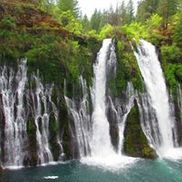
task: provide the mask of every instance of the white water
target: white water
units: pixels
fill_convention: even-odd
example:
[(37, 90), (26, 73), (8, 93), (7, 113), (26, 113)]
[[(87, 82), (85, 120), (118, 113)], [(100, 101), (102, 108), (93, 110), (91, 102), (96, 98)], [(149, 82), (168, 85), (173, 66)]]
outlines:
[[(36, 83), (36, 88), (35, 95), (33, 91), (32, 95), (33, 97), (31, 98), (35, 99), (33, 103), (35, 116), (34, 117), (36, 128), (37, 149), (38, 157), (40, 161), (39, 162), (40, 164), (47, 163), (53, 161), (53, 157), (51, 152), (48, 140), (49, 138), (49, 116), (48, 105), (47, 101), (50, 97), (51, 93), (51, 89), (44, 89), (44, 88), (39, 78), (35, 76), (34, 78)], [(42, 109), (44, 109), (43, 112), (42, 114)]]
[(119, 124), (119, 128), (120, 134), (119, 133), (120, 138), (119, 143), (119, 150), (117, 151), (123, 151), (124, 137), (124, 131), (127, 118), (128, 115), (130, 111), (134, 105), (134, 100), (135, 96), (134, 89), (132, 83), (129, 82), (127, 86), (126, 93), (127, 99), (127, 103), (125, 103), (126, 105), (125, 104), (126, 109), (126, 113), (125, 114), (121, 113), (124, 111), (119, 110), (122, 108), (120, 107), (118, 108), (117, 115), (118, 116), (117, 119)]
[[(181, 147), (179, 148), (174, 148), (170, 149), (166, 152), (164, 157), (172, 160), (181, 160), (182, 158), (182, 149)], [(181, 122), (182, 124), (182, 93), (181, 86), (179, 83), (177, 90), (177, 102), (179, 110), (178, 113), (180, 118), (179, 119), (177, 122)]]
[[(147, 136), (156, 142), (154, 143), (151, 141), (155, 146), (154, 146), (156, 149), (159, 155), (164, 156), (166, 152), (174, 148), (174, 143), (175, 139), (173, 137), (176, 135), (172, 133), (175, 132), (175, 123), (171, 114), (170, 106), (169, 101), (169, 97), (164, 77), (160, 63), (158, 59), (158, 56), (156, 52), (155, 47), (151, 44), (143, 40), (140, 41), (140, 46), (138, 46), (138, 50), (135, 54), (142, 76), (143, 76), (147, 91), (149, 95), (149, 100), (148, 98), (149, 103), (152, 107), (153, 108), (156, 115), (157, 123), (152, 123), (150, 126), (148, 123), (148, 129), (152, 130), (150, 132), (149, 130), (150, 136)], [(155, 139), (160, 139), (160, 142)], [(151, 138), (153, 134), (154, 136), (155, 137)]]
[[(26, 128), (25, 114), (24, 107), (23, 98), (27, 76), (26, 60), (23, 60), (19, 66), (17, 74), (14, 73), (13, 70), (8, 70), (6, 66), (1, 70), (0, 81), (0, 91), (2, 102), (2, 106), (1, 106), (3, 110), (5, 122), (4, 131), (4, 154), (5, 152), (4, 159), (4, 165), (7, 166), (14, 166), (12, 165), (18, 166), (22, 165), (24, 157), (26, 153), (24, 149), (26, 146), (27, 137)], [(15, 89), (14, 86), (14, 82), (16, 85)]]
[[(90, 157), (82, 158), (81, 161), (86, 164), (91, 165), (101, 166), (105, 168), (111, 168), (112, 170), (121, 168), (124, 166), (131, 164), (134, 160), (135, 159), (131, 158), (121, 155), (121, 151), (116, 152), (113, 147), (111, 143), (110, 133), (109, 132), (110, 128), (109, 123), (106, 116), (106, 86), (107, 76), (106, 78), (107, 72), (107, 63), (108, 59), (110, 65), (113, 60), (113, 63), (115, 63), (115, 59), (111, 60), (108, 56), (109, 56), (110, 51), (114, 51), (115, 50), (111, 49), (113, 45), (111, 39), (104, 39), (102, 47), (99, 53), (95, 64), (94, 65), (94, 75), (95, 75), (94, 79), (93, 94), (92, 99), (93, 97), (93, 102), (92, 127), (92, 137), (90, 142), (91, 150), (91, 155)], [(123, 130), (121, 132), (125, 130), (121, 128), (123, 127), (118, 127)]]
[(103, 41), (103, 46), (100, 51), (98, 57), (94, 66), (94, 72), (95, 76), (94, 81), (94, 96), (93, 107), (94, 109), (92, 117), (93, 123), (93, 135), (91, 147), (92, 155), (93, 156), (100, 158), (101, 157), (106, 157), (110, 155), (114, 155), (114, 150), (111, 144), (110, 136), (109, 131), (109, 123), (106, 117), (106, 96), (105, 98), (106, 92), (106, 64), (109, 48), (111, 45), (111, 41), (112, 40), (108, 39)]
[[(45, 87), (41, 82), (38, 76), (34, 76), (35, 85), (35, 89), (29, 89), (28, 85), (27, 68), (26, 60), (21, 60), (19, 65), (17, 71), (6, 66), (0, 68), (0, 110), (1, 124), (0, 133), (3, 133), (3, 138), (1, 138), (1, 163), (3, 167), (13, 169), (20, 168), (24, 165), (24, 161), (31, 160), (30, 148), (29, 144), (29, 140), (27, 132), (27, 125), (29, 117), (33, 118), (31, 125), (36, 124), (36, 131), (37, 147), (34, 155), (37, 155), (39, 159), (38, 164), (39, 165), (46, 163), (53, 162), (53, 157), (50, 149), (49, 142), (49, 123), (50, 111), (55, 115), (56, 120), (58, 120), (58, 110), (56, 106), (51, 100), (52, 90), (52, 86)], [(60, 146), (63, 153), (63, 150), (58, 135), (57, 137), (57, 142)]]
[(180, 118), (182, 123), (182, 91), (180, 83), (178, 86), (177, 93), (177, 98), (178, 106), (180, 110)]
[(85, 81), (81, 75), (79, 79), (82, 91), (82, 96), (79, 98), (81, 99), (79, 105), (76, 106), (74, 99), (71, 99), (65, 96), (65, 98), (69, 113), (70, 113), (73, 118), (75, 126), (75, 132), (78, 145), (79, 153), (79, 154), (81, 158), (90, 154), (90, 143), (89, 145), (91, 126), (91, 118), (89, 112), (89, 107), (88, 94), (86, 81)]

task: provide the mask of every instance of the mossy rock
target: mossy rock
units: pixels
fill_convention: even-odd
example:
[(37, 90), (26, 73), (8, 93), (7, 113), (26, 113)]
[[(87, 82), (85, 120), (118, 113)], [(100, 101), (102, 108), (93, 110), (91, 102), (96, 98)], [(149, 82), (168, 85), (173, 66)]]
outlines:
[(52, 112), (50, 115), (49, 130), (50, 132), (49, 141), (51, 148), (51, 149), (53, 156), (54, 160), (57, 161), (59, 160), (59, 157), (61, 153), (62, 152), (59, 144), (58, 145), (58, 141), (57, 138), (59, 134), (58, 135), (59, 130), (58, 121), (57, 123), (56, 118), (54, 114)]
[(27, 124), (28, 141), (29, 143), (29, 151), (28, 149), (30, 156), (25, 156), (24, 161), (24, 166), (36, 166), (38, 162), (37, 149), (36, 133), (36, 126), (34, 120), (35, 119), (31, 116), (29, 116)]
[(140, 124), (140, 117), (139, 110), (136, 99), (134, 102), (134, 106), (131, 110), (128, 116), (124, 133), (125, 138), (124, 143), (124, 153), (129, 156), (136, 157), (140, 157), (145, 158), (154, 159), (158, 156), (157, 155), (154, 149), (149, 146), (147, 139), (144, 133)]

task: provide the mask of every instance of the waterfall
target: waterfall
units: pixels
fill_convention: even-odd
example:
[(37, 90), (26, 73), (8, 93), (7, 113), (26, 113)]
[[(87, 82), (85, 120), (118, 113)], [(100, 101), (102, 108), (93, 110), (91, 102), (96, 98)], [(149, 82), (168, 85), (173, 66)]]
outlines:
[(66, 96), (65, 97), (66, 102), (68, 109), (69, 114), (73, 117), (73, 119), (75, 127), (75, 132), (78, 145), (79, 154), (80, 158), (81, 158), (90, 154), (90, 143), (89, 145), (91, 126), (91, 117), (89, 111), (90, 110), (89, 105), (88, 90), (86, 80), (84, 80), (82, 76), (80, 76), (79, 80), (80, 86), (81, 84), (82, 94), (79, 104), (76, 104), (74, 99), (71, 99)]
[(177, 102), (180, 112), (180, 117), (182, 123), (182, 91), (181, 86), (179, 83), (177, 90)]
[(27, 144), (27, 140), (26, 125), (24, 105), (23, 98), (25, 89), (25, 85), (27, 80), (27, 73), (26, 60), (24, 60), (20, 63), (17, 74), (11, 69), (9, 70), (5, 65), (2, 69), (1, 67), (0, 84), (0, 93), (1, 97), (2, 107), (4, 118), (4, 127), (4, 131), (0, 132), (4, 134), (4, 140), (3, 138), (4, 147), (2, 151), (4, 151), (4, 159), (3, 159), (5, 166), (19, 166), (23, 164), (23, 160), (26, 153), (25, 149)]
[[(51, 88), (45, 89), (40, 80), (38, 77), (34, 76), (35, 81), (36, 85), (36, 91), (31, 93), (33, 100), (34, 100), (33, 104), (34, 112), (34, 117), (36, 128), (37, 149), (38, 152), (39, 164), (47, 163), (53, 161), (53, 157), (51, 152), (50, 149), (48, 140), (49, 138), (49, 119), (48, 102), (50, 98), (51, 94)], [(43, 109), (43, 113), (42, 111)]]
[(92, 115), (93, 129), (93, 135), (92, 142), (91, 146), (92, 156), (101, 157), (106, 157), (114, 154), (114, 150), (111, 143), (109, 132), (109, 123), (106, 116), (106, 65), (108, 57), (108, 52), (111, 45), (111, 39), (107, 39), (103, 41), (103, 46), (100, 51), (98, 57), (94, 66), (94, 72), (95, 76), (94, 81), (94, 95), (93, 106), (94, 110)]
[(124, 135), (124, 131), (127, 118), (128, 115), (130, 111), (134, 105), (135, 92), (133, 86), (133, 85), (130, 81), (127, 86), (126, 93), (125, 111), (123, 114), (123, 111), (121, 109), (122, 107), (120, 106), (118, 107), (117, 112), (117, 120), (119, 124), (119, 132), (120, 130), (119, 139), (120, 137), (119, 144), (119, 151), (123, 151)]
[[(169, 149), (173, 149), (175, 144), (175, 136), (176, 131), (175, 122), (171, 114), (169, 99), (169, 97), (164, 77), (160, 63), (154, 46), (151, 44), (143, 40), (141, 40), (136, 52), (134, 52), (145, 83), (148, 95), (143, 96), (142, 101), (142, 107), (144, 111), (144, 115), (148, 114), (148, 119), (146, 116), (143, 124), (146, 129), (145, 133), (149, 136), (146, 137), (150, 138), (150, 141), (154, 146), (159, 154), (163, 156)], [(152, 123), (146, 123), (150, 121)]]
[[(30, 148), (35, 147), (34, 157), (37, 156), (37, 163), (39, 165), (53, 161), (53, 157), (50, 146), (49, 141), (49, 132), (50, 114), (53, 113), (57, 121), (58, 119), (58, 110), (56, 104), (51, 100), (53, 86), (47, 86), (43, 85), (39, 77), (40, 76), (33, 76), (33, 79), (29, 79), (27, 75), (27, 67), (26, 60), (21, 60), (18, 66), (17, 71), (9, 66), (0, 66), (0, 121), (1, 129), (0, 127), (1, 141), (1, 163), (3, 167), (8, 168), (12, 168), (21, 167), (25, 165), (29, 165), (31, 160)], [(29, 140), (30, 140), (28, 133), (28, 122), (31, 117), (34, 120), (30, 120), (32, 126), (35, 125), (36, 127), (36, 137), (35, 146), (30, 146)], [(57, 142), (60, 146), (61, 151), (63, 152), (60, 140), (57, 134)], [(29, 88), (29, 85), (34, 82), (35, 84), (31, 87), (35, 88)]]
[[(111, 39), (104, 39), (102, 47), (99, 52), (95, 64), (93, 65), (94, 73), (94, 79), (92, 91), (92, 101), (93, 105), (92, 122), (92, 130), (90, 136), (90, 155), (85, 157), (81, 159), (82, 162), (90, 165), (94, 165), (111, 168), (113, 169), (120, 168), (123, 166), (128, 165), (135, 160), (132, 158), (126, 157), (121, 154), (121, 150), (122, 146), (124, 129), (126, 117), (130, 110), (133, 102), (129, 98), (128, 108), (126, 108), (126, 112), (124, 114), (120, 105), (116, 108), (113, 103), (111, 97), (110, 100), (113, 113), (115, 113), (118, 126), (119, 130), (119, 150), (115, 151), (111, 142), (110, 129), (110, 125), (106, 113), (107, 106), (106, 99), (106, 91), (107, 75), (110, 70), (109, 67), (115, 71), (116, 59), (114, 45)], [(127, 93), (130, 97), (131, 86), (129, 83)]]
[[(129, 82), (124, 95), (125, 99), (123, 102), (121, 99), (116, 99), (113, 101), (111, 96), (107, 95), (107, 81), (111, 76), (115, 75), (116, 69), (116, 57), (115, 48), (114, 44), (111, 39), (105, 39), (101, 48), (97, 56), (96, 61), (93, 66), (94, 73), (93, 84), (92, 88), (88, 89), (86, 81), (81, 76), (79, 80), (80, 85), (82, 93), (79, 100), (75, 98), (68, 98), (65, 94), (65, 98), (68, 109), (69, 115), (71, 119), (70, 122), (73, 120), (74, 124), (72, 127), (72, 137), (76, 138), (80, 158), (82, 163), (89, 165), (93, 165), (100, 166), (113, 169), (117, 169), (130, 164), (134, 162), (136, 159), (124, 156), (122, 153), (122, 149), (124, 138), (124, 130), (127, 117), (129, 112), (133, 106), (134, 97), (135, 95), (133, 85)], [(112, 124), (110, 122), (114, 122), (116, 130), (119, 140), (117, 143), (118, 146), (115, 149), (111, 141), (110, 129)], [(107, 114), (108, 110), (108, 106), (110, 114), (114, 117), (109, 122)], [(91, 95), (91, 102), (89, 99), (89, 90)], [(66, 88), (65, 91), (66, 94)]]

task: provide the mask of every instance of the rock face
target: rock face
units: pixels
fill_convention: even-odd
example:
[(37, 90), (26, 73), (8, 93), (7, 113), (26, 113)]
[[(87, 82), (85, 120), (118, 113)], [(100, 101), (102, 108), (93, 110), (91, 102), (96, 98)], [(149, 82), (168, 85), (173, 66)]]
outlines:
[(128, 116), (124, 133), (125, 138), (124, 145), (123, 149), (125, 154), (134, 157), (141, 157), (146, 158), (153, 159), (157, 157), (156, 153), (149, 145), (146, 137), (144, 133), (140, 124), (140, 118), (139, 111), (136, 99), (134, 102), (134, 106), (131, 110)]

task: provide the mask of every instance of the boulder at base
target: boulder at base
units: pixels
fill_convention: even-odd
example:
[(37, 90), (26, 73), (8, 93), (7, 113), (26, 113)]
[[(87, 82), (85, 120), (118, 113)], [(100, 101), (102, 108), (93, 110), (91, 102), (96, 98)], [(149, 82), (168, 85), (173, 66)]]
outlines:
[(128, 115), (126, 123), (126, 125), (124, 133), (125, 140), (124, 141), (124, 145), (123, 149), (125, 154), (129, 156), (135, 157), (139, 157), (153, 159), (157, 157), (157, 155), (154, 149), (149, 146), (147, 139), (144, 133), (140, 124), (140, 115), (139, 110), (136, 99), (134, 102), (134, 107), (133, 107)]

